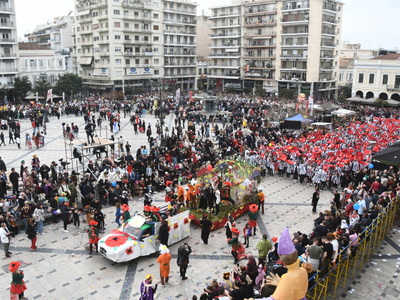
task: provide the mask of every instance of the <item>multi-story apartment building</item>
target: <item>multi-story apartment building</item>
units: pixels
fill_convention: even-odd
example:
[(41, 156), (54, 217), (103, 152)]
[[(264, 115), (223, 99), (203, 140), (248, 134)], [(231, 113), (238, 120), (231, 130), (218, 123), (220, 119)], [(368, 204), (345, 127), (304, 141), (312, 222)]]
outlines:
[(188, 1), (178, 0), (163, 0), (164, 21), (164, 26), (163, 30), (164, 40), (164, 77), (166, 80), (165, 85), (171, 83), (180, 87), (184, 91), (188, 91), (194, 89), (195, 85), (196, 67), (196, 12), (197, 4)]
[(244, 62), (243, 73), (244, 85), (256, 89), (264, 89), (269, 92), (273, 92), (276, 90), (275, 75), (276, 40), (277, 0), (263, 0), (259, 1), (245, 0), (243, 3), (243, 15), (244, 19), (243, 24), (243, 58)]
[[(236, 29), (238, 34), (232, 42), (237, 41), (237, 51), (230, 55), (238, 55), (239, 71), (234, 70), (230, 71), (223, 69), (227, 65), (222, 58), (214, 59), (215, 69), (219, 71), (214, 75), (216, 82), (215, 87), (219, 88), (232, 81), (232, 79), (237, 80), (235, 87), (242, 81), (242, 86), (250, 87), (254, 90), (261, 88), (265, 89), (271, 96), (279, 94), (279, 90), (292, 88), (319, 97), (332, 97), (337, 89), (336, 78), (338, 70), (338, 54), (340, 43), (342, 4), (339, 0), (304, 0), (300, 1), (288, 0), (243, 0), (239, 2), (235, 2), (230, 6), (219, 6), (212, 9), (212, 18), (221, 19), (214, 24), (211, 40), (215, 46), (221, 38), (220, 33), (224, 34), (218, 26), (231, 22), (231, 16), (223, 16), (227, 9), (240, 13), (237, 17), (238, 25)], [(226, 79), (225, 74), (232, 75)], [(225, 55), (229, 48), (225, 48)]]
[(18, 43), (16, 25), (15, 11), (15, 7), (14, 0), (1, 0), (0, 3), (0, 88), (13, 88), (14, 84), (14, 79), (18, 73)]
[(400, 101), (400, 53), (391, 53), (386, 55), (376, 57), (369, 59), (356, 59), (354, 63), (354, 73), (352, 89), (352, 95), (367, 99), (374, 98), (384, 100), (392, 99), (395, 100)]
[[(77, 60), (78, 72), (83, 78), (83, 82), (93, 91), (112, 89), (124, 89), (125, 87), (140, 88), (148, 92), (169, 83), (179, 84), (183, 89), (193, 88), (195, 72), (195, 31), (196, 27), (195, 18), (195, 5), (189, 2), (176, 0), (171, 1), (153, 0), (75, 0), (75, 52)], [(160, 81), (163, 77), (171, 82)]]
[(232, 4), (217, 7), (212, 9), (212, 13), (209, 19), (212, 32), (209, 41), (210, 52), (209, 57), (210, 64), (208, 65), (209, 73), (208, 77), (210, 86), (219, 90), (226, 88), (242, 88), (242, 74), (243, 74), (241, 58), (243, 54), (242, 44), (241, 40), (242, 36), (242, 5), (240, 0), (234, 0)]
[(52, 22), (48, 22), (44, 24), (39, 25), (31, 32), (25, 35), (29, 42), (38, 44), (38, 45), (47, 47), (47, 48), (55, 51), (56, 55), (63, 56), (62, 60), (65, 62), (65, 67), (62, 68), (67, 72), (71, 73), (76, 71), (72, 63), (72, 58), (71, 53), (73, 46), (73, 41), (72, 37), (73, 29), (73, 24), (74, 20), (72, 16), (68, 15), (54, 18)]

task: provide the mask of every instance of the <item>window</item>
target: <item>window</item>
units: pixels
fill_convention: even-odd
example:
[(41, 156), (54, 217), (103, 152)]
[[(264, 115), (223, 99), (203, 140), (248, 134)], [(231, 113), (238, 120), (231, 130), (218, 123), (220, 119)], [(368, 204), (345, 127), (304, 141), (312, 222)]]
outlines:
[(99, 41), (99, 37), (95, 37), (94, 36), (93, 41)]
[(120, 28), (120, 22), (114, 22), (114, 27), (119, 28)]
[(382, 79), (382, 83), (383, 85), (387, 85), (388, 83), (388, 75), (386, 74), (384, 74)]
[(134, 13), (134, 17), (139, 17), (139, 12), (135, 11)]
[(126, 59), (125, 61), (126, 65), (130, 65), (130, 59)]
[(36, 67), (36, 60), (30, 60), (30, 67)]
[(120, 10), (114, 10), (114, 15), (120, 15)]
[(139, 29), (139, 24), (134, 24), (134, 29), (137, 30)]
[(135, 64), (138, 65), (140, 64), (140, 59), (135, 59)]
[(124, 16), (127, 17), (129, 16), (129, 11), (124, 11)]
[(373, 84), (374, 82), (374, 75), (376, 74), (369, 74), (369, 84)]
[(154, 36), (153, 39), (154, 43), (155, 42), (159, 41), (159, 37), (158, 36)]
[(121, 47), (115, 47), (115, 52), (121, 52), (121, 50), (122, 52)]
[(124, 39), (126, 40), (130, 40), (130, 36), (129, 35), (125, 35)]
[(153, 14), (153, 18), (156, 19), (158, 19), (159, 15), (157, 14)]
[(363, 73), (359, 73), (358, 83), (363, 83), (364, 79), (364, 74)]
[(149, 64), (149, 59), (144, 59), (144, 64), (147, 64), (145, 65)]
[(139, 36), (135, 36), (135, 41), (139, 41)]
[(159, 26), (157, 25), (153, 25), (153, 30), (159, 30)]
[(154, 74), (157, 75), (159, 75), (159, 70), (154, 70)]
[(154, 59), (154, 64), (159, 64), (159, 59)]
[(129, 29), (129, 23), (124, 23), (124, 28)]
[(100, 59), (96, 59), (94, 60), (95, 64), (100, 64)]
[(118, 77), (122, 76), (122, 71), (116, 71), (116, 76), (120, 76)]
[(121, 36), (119, 35), (115, 35), (115, 40), (120, 40), (121, 38)]
[(117, 64), (121, 64), (122, 62), (122, 60), (120, 59), (115, 59), (115, 63)]

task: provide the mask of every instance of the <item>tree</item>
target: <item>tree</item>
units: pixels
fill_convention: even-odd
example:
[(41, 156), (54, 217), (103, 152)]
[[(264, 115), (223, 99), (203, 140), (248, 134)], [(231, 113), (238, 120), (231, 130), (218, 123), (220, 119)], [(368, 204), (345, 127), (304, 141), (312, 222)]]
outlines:
[(33, 91), (36, 92), (38, 92), (39, 96), (43, 96), (46, 100), (48, 90), (51, 88), (51, 84), (47, 81), (46, 76), (45, 74), (41, 74), (40, 78), (35, 83)]
[(25, 98), (27, 96), (28, 92), (32, 90), (32, 84), (27, 76), (22, 76), (24, 77), (15, 77), (14, 80), (14, 95), (15, 95), (17, 100)]
[[(56, 86), (54, 88), (54, 93), (60, 95), (62, 95), (62, 93), (65, 93), (65, 95), (71, 95), (71, 96), (80, 93), (82, 90), (82, 78), (79, 76), (75, 74), (71, 73), (65, 73), (67, 74), (59, 75)], [(72, 91), (72, 95), (71, 94)]]

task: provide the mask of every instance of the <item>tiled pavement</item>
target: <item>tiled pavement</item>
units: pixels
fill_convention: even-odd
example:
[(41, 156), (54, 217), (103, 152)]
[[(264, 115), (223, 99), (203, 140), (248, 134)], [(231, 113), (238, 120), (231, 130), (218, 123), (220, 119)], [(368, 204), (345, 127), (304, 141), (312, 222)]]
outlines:
[[(60, 223), (54, 224), (45, 225), (45, 234), (38, 237), (38, 250), (34, 252), (29, 251), (29, 241), (22, 232), (12, 242), (10, 251), (14, 252), (11, 259), (1, 258), (0, 279), (0, 299), (8, 299), (9, 287), (11, 276), (7, 269), (8, 263), (12, 260), (21, 260), (27, 286), (26, 296), (32, 299), (139, 299), (139, 285), (147, 273), (153, 274), (158, 282), (159, 267), (156, 261), (156, 255), (140, 258), (129, 263), (115, 264), (100, 255), (87, 256), (88, 238), (83, 223), (79, 229), (69, 225), (69, 233), (63, 233)], [(170, 284), (165, 287), (159, 286), (156, 299), (188, 299), (194, 294), (199, 295), (207, 282), (215, 278), (220, 279), (223, 272), (232, 268), (233, 262), (223, 229), (212, 232), (209, 244), (204, 246), (200, 238), (200, 229), (192, 225), (191, 236), (187, 239), (193, 250), (187, 275), (189, 279), (185, 281), (180, 280), (176, 263), (176, 254), (179, 243), (170, 247), (171, 253), (175, 255), (172, 263)], [(275, 176), (266, 178), (261, 185), (265, 187), (267, 197), (265, 215), (261, 216), (260, 228), (271, 236), (279, 235), (284, 226), (290, 226), (292, 231), (310, 232), (315, 216), (311, 212), (310, 200), (313, 191), (312, 187), (298, 184), (286, 179)], [(349, 290), (341, 293), (337, 298), (356, 299), (396, 299), (399, 294), (400, 253), (399, 245), (400, 235), (396, 227), (391, 233), (369, 265), (358, 275), (350, 285)], [(45, 146), (39, 150), (17, 149), (16, 145), (0, 146), (0, 155), (7, 164), (8, 169), (15, 167), (19, 171), (20, 160), (24, 159), (29, 164), (33, 154), (37, 154), (42, 161), (47, 163), (65, 156), (65, 150), (61, 132), (61, 122), (83, 125), (83, 117), (65, 116), (59, 121), (53, 117), (49, 122)], [(145, 134), (135, 136), (127, 117), (121, 123), (122, 131), (118, 135), (129, 141), (133, 149), (145, 144), (147, 140)], [(319, 210), (328, 209), (332, 193), (323, 190), (320, 200)], [(117, 227), (113, 224), (114, 208), (105, 208), (107, 231)], [(249, 252), (256, 253), (255, 246), (261, 236), (260, 230), (256, 236), (251, 238)], [(248, 217), (243, 216), (236, 221), (240, 230), (244, 225)], [(29, 123), (25, 119), (22, 123), (23, 136), (28, 130)], [(156, 124), (153, 116), (145, 116), (146, 123)], [(135, 201), (130, 205), (134, 211), (140, 209), (139, 204)], [(166, 118), (167, 126), (173, 124), (173, 114)], [(155, 195), (155, 202), (162, 202), (162, 193)], [(85, 136), (81, 125), (80, 136)]]

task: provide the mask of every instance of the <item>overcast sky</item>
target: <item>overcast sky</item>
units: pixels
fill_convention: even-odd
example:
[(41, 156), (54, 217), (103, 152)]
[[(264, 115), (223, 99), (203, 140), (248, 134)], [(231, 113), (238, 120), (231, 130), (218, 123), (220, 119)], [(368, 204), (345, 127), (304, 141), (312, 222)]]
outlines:
[[(348, 41), (352, 43), (361, 43), (364, 49), (378, 48), (395, 49), (400, 49), (400, 35), (397, 31), (400, 27), (400, 0), (343, 0), (344, 6), (342, 37), (342, 41)], [(61, 15), (67, 15), (69, 11), (73, 10), (73, 6), (74, 0), (15, 0), (18, 31), (18, 36), (21, 38), (28, 32), (33, 30), (36, 26)], [(200, 3), (198, 11), (200, 13), (210, 7), (217, 5), (215, 0), (200, 0), (196, 3)], [(230, 0), (219, 0), (217, 3), (222, 4), (230, 3)]]

